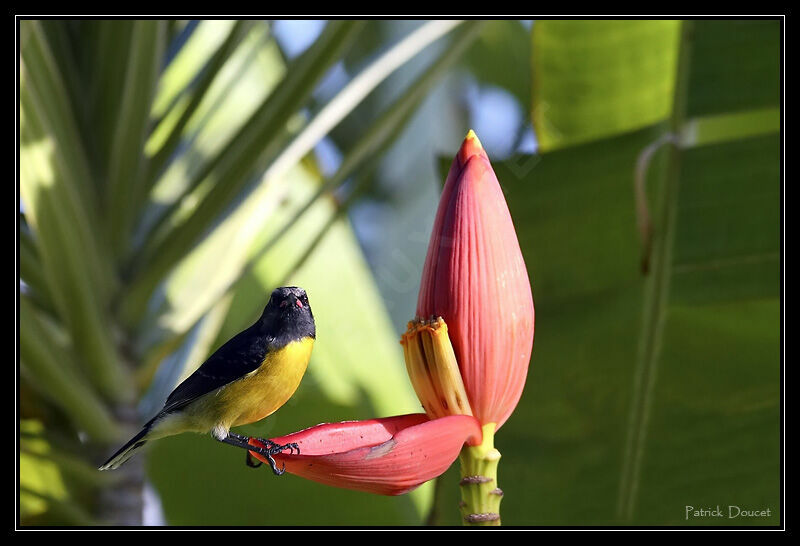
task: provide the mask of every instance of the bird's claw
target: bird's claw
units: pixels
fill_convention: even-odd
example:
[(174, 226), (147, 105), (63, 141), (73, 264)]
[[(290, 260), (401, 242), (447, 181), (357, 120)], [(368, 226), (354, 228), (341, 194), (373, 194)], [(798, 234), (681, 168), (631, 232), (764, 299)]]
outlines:
[(252, 468), (256, 468), (260, 467), (263, 463), (259, 461), (254, 460), (250, 451), (248, 451), (246, 457), (246, 463), (248, 467)]
[[(258, 453), (266, 458), (274, 474), (278, 477), (286, 472), (285, 462), (279, 469), (273, 455), (289, 449), (289, 454), (300, 454), (300, 449), (297, 443), (290, 443), (283, 445), (278, 444), (270, 440), (261, 438), (254, 438), (258, 441), (266, 446), (265, 448), (254, 446), (252, 451)], [(247, 460), (247, 465), (254, 468), (259, 466), (263, 463), (253, 464), (252, 457), (250, 451), (248, 451)]]
[(295, 454), (296, 450), (296, 455), (300, 455), (300, 449), (297, 443), (290, 443), (283, 445), (277, 445), (276, 443), (272, 449), (278, 450), (275, 453), (283, 451), (288, 449), (290, 455)]
[(270, 464), (271, 468), (273, 472), (276, 476), (279, 476), (285, 473), (286, 469), (285, 467), (285, 463), (283, 463), (282, 468), (278, 469), (275, 460), (271, 457), (273, 456), (267, 456), (267, 458)]
[(288, 449), (291, 455), (295, 454), (298, 455), (300, 454), (300, 449), (297, 443), (289, 443), (282, 445), (278, 444), (272, 440), (260, 438), (254, 438), (258, 441), (266, 446), (266, 450), (273, 454), (282, 452)]
[(266, 450), (260, 451), (261, 455), (265, 457), (275, 475), (279, 476), (285, 473), (285, 463), (281, 466), (283, 467), (279, 469), (275, 460), (272, 456), (274, 452), (270, 449)]

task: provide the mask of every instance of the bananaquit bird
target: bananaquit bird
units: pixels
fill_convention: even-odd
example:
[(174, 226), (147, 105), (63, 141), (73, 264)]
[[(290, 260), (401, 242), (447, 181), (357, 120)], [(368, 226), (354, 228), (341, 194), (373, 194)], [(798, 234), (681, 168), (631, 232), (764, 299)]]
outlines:
[(315, 323), (305, 290), (297, 287), (282, 287), (274, 290), (261, 316), (257, 322), (225, 343), (170, 394), (162, 410), (152, 419), (144, 425), (143, 429), (101, 466), (100, 470), (115, 469), (132, 456), (135, 451), (149, 441), (184, 432), (208, 432), (219, 441), (248, 450), (247, 459), (248, 466), (257, 466), (250, 457), (249, 451), (260, 453), (268, 460), (275, 474), (280, 475), (285, 471), (277, 468), (272, 455), (288, 449), (300, 451), (296, 444), (279, 445), (259, 438), (267, 447), (261, 448), (248, 444), (249, 438), (231, 432), (229, 428), (258, 421), (270, 415), (283, 405), (295, 392), (307, 367), (315, 337)]

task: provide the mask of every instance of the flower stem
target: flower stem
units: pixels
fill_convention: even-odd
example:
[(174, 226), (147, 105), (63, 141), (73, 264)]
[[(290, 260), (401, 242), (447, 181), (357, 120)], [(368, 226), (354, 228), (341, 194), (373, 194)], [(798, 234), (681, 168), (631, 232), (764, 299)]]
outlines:
[(497, 466), (502, 454), (494, 447), (494, 439), (495, 423), (490, 423), (483, 426), (483, 439), (480, 445), (469, 447), (465, 446), (460, 453), (461, 469), (461, 479), (460, 484), (462, 496), (462, 500), (460, 504), (464, 525), (469, 526), (501, 526), (499, 507), (504, 492), (497, 487)]

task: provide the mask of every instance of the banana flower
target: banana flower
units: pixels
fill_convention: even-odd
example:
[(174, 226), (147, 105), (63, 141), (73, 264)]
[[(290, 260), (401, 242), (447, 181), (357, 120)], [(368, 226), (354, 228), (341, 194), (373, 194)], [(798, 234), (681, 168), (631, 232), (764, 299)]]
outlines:
[[(273, 456), (289, 472), (328, 485), (386, 495), (400, 495), (443, 473), (459, 457), (461, 462), (462, 513), (465, 524), (500, 525), (499, 506), (503, 494), (497, 485), (497, 466), (501, 455), (494, 447), (494, 434), (508, 419), (520, 398), (526, 379), (534, 336), (534, 308), (529, 278), (508, 208), (487, 155), (473, 131), (469, 132), (453, 161), (441, 197), (426, 258), (417, 305), (417, 316), (401, 339), (409, 377), (426, 413), (321, 425), (271, 440), (280, 444), (296, 443), (301, 453), (283, 452)], [(259, 453), (250, 452), (254, 458), (267, 462)], [(251, 438), (251, 445), (264, 445)]]

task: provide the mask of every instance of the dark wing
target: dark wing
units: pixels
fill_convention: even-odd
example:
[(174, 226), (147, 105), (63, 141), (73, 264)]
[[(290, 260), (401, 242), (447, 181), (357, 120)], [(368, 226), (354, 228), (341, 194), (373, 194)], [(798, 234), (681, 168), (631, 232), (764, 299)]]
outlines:
[(161, 413), (167, 413), (178, 410), (200, 397), (244, 376), (258, 368), (262, 363), (267, 351), (267, 341), (257, 332), (255, 327), (251, 327), (237, 335), (223, 345), (214, 353), (191, 375), (175, 388), (168, 398)]

